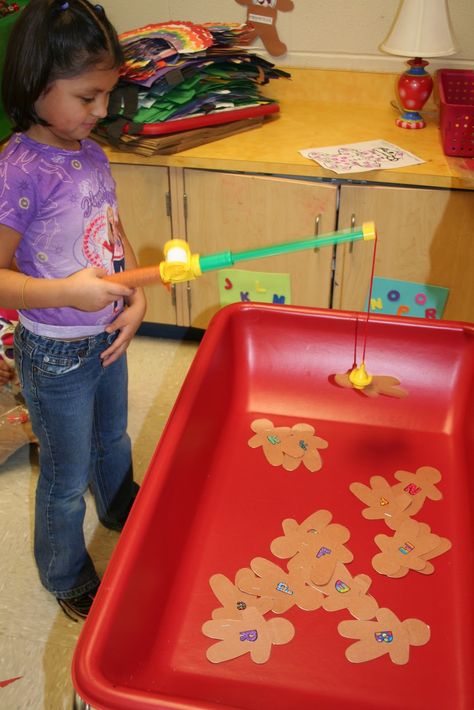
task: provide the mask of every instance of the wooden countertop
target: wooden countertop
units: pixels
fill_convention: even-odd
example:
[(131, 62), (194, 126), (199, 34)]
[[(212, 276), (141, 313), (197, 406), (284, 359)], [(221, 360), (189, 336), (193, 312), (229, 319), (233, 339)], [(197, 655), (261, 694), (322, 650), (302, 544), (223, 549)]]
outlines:
[[(401, 129), (394, 124), (398, 113), (390, 103), (395, 100), (395, 83), (398, 75), (391, 74), (290, 68), (292, 79), (273, 79), (264, 89), (267, 95), (280, 101), (280, 114), (267, 122), (261, 127), (168, 156), (143, 157), (132, 153), (105, 148), (111, 163), (128, 163), (301, 176), (306, 177), (447, 188), (474, 189), (474, 159), (452, 158), (443, 154), (436, 96), (423, 113), (428, 125), (422, 130)], [(359, 173), (343, 176), (322, 168), (316, 163), (300, 155), (298, 150), (377, 139), (384, 139), (413, 153), (427, 162), (416, 166)]]

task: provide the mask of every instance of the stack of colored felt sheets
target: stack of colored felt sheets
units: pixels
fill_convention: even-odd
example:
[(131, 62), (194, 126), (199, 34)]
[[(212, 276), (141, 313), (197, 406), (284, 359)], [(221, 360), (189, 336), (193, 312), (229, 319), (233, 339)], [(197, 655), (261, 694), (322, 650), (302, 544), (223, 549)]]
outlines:
[[(289, 78), (289, 74), (245, 48), (248, 37), (248, 26), (235, 23), (208, 23), (200, 26), (189, 22), (168, 22), (139, 28), (120, 35), (125, 57), (119, 85), (111, 97), (108, 117), (98, 128), (99, 136), (127, 149), (138, 149), (137, 142), (144, 138), (167, 136), (166, 153), (181, 149), (175, 135), (187, 133), (186, 147), (190, 147), (189, 131), (193, 131), (194, 145), (212, 140), (212, 130), (216, 127), (216, 138), (229, 134), (234, 123), (234, 132), (247, 129), (263, 122), (264, 117), (279, 112), (278, 102), (262, 94), (261, 86), (276, 78)], [(206, 129), (201, 142), (195, 132), (199, 129)], [(145, 151), (150, 154), (150, 140)], [(173, 141), (169, 140), (170, 133), (174, 135)], [(175, 147), (170, 151), (171, 141)]]

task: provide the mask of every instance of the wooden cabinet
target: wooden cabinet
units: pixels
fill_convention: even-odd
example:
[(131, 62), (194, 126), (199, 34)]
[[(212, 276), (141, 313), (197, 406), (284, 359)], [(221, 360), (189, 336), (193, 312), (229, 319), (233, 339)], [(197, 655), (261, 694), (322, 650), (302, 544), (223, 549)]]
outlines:
[[(337, 186), (301, 180), (200, 170), (184, 169), (184, 190), (186, 198), (186, 236), (192, 252), (204, 255), (227, 250), (235, 252), (305, 238), (313, 235), (319, 230), (320, 234), (334, 230), (336, 223)], [(331, 295), (332, 263), (332, 247), (310, 250), (239, 263), (238, 267), (247, 270), (290, 274), (292, 304), (329, 307)], [(190, 326), (205, 328), (220, 306), (217, 273), (208, 273), (186, 285), (185, 319)]]
[[(169, 205), (170, 201), (170, 189), (168, 169), (164, 167), (129, 164), (112, 164), (112, 173), (117, 185), (117, 192), (120, 215), (127, 236), (134, 249), (139, 264), (145, 266), (159, 263), (163, 258), (162, 248), (165, 242), (172, 237), (172, 229)], [(164, 286), (157, 285), (146, 289), (147, 305), (145, 321), (170, 324), (174, 325), (179, 323), (176, 289), (168, 290)]]
[[(187, 238), (192, 253), (206, 255), (227, 250), (235, 252), (326, 233), (370, 220), (375, 222), (378, 234), (375, 276), (447, 287), (450, 291), (444, 314), (445, 319), (474, 321), (474, 195), (472, 191), (408, 187), (327, 183), (302, 179), (164, 166), (133, 164), (113, 164), (112, 169), (117, 185), (121, 217), (140, 264), (147, 265), (161, 262), (163, 244), (172, 237)], [(360, 311), (365, 309), (372, 262), (372, 243), (355, 243), (238, 263), (238, 269), (290, 274), (292, 304)], [(205, 328), (220, 306), (217, 273), (210, 272), (193, 281), (167, 289), (161, 286), (147, 288), (148, 307), (145, 320), (149, 322)]]
[[(470, 191), (397, 187), (342, 185), (341, 189), (338, 225), (340, 229), (350, 226), (352, 218), (357, 225), (366, 220), (374, 220), (378, 235), (375, 275), (381, 277), (447, 287), (450, 291), (443, 319), (474, 321), (474, 193)], [(332, 307), (348, 310), (363, 310), (366, 302), (372, 262), (372, 245), (358, 242), (351, 245), (339, 245), (337, 251)]]
[[(320, 184), (310, 181), (211, 171), (128, 164), (113, 164), (112, 171), (116, 181), (121, 218), (140, 265), (152, 265), (161, 261), (163, 244), (173, 237), (188, 240), (191, 252), (204, 255), (226, 250), (238, 251), (298, 239), (334, 230), (336, 223), (337, 186)], [(170, 290), (157, 286), (146, 288), (147, 308), (145, 321), (149, 322), (206, 328), (211, 318), (220, 309), (220, 302), (217, 273), (209, 273), (191, 282), (172, 286)], [(292, 303), (323, 307), (330, 307), (333, 252), (331, 247), (263, 259), (241, 264), (242, 269), (290, 274)]]

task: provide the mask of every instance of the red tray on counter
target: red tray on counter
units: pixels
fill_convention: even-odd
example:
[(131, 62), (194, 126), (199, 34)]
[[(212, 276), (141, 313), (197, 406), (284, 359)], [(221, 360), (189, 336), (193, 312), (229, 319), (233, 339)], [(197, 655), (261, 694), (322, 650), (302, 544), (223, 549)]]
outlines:
[[(136, 135), (156, 136), (214, 126), (247, 119), (256, 118), (263, 118), (269, 115), (279, 113), (280, 109), (280, 105), (274, 102), (233, 109), (224, 109), (198, 115), (175, 119), (171, 119), (158, 123), (143, 124), (142, 128)], [(129, 133), (128, 128), (126, 124), (124, 128), (124, 133)]]
[[(73, 679), (77, 694), (96, 709), (253, 710), (366, 710), (378, 708), (408, 710), (467, 710), (474, 707), (473, 670), (474, 500), (474, 325), (371, 315), (365, 360), (369, 373), (395, 375), (410, 394), (404, 399), (381, 396), (374, 398), (335, 385), (331, 376), (352, 367), (355, 331), (363, 332), (364, 315), (284, 306), (237, 304), (221, 309), (206, 332), (153, 457), (136, 503), (119, 541), (77, 645), (73, 663)], [(350, 529), (351, 574), (366, 573), (372, 578), (371, 595), (402, 618), (421, 618), (432, 630), (428, 644), (411, 648), (407, 665), (394, 665), (388, 655), (365, 663), (349, 663), (344, 652), (352, 642), (337, 633), (339, 621), (352, 618), (348, 612), (304, 611), (294, 607), (283, 615), (296, 627), (293, 641), (274, 647), (267, 663), (255, 664), (248, 654), (216, 665), (207, 660), (206, 651), (214, 642), (200, 631), (219, 604), (209, 586), (209, 577), (220, 572), (233, 581), (237, 571), (259, 555), (285, 566), (270, 553), (270, 541), (282, 534), (281, 521), (290, 517), (300, 522), (319, 509), (330, 510), (334, 521)], [(430, 576), (412, 571), (401, 580), (378, 575), (371, 565), (377, 533), (392, 534), (382, 521), (363, 519), (363, 504), (349, 491), (349, 484), (378, 475), (393, 483), (396, 470), (414, 471), (423, 465), (440, 469), (442, 501), (427, 500), (416, 518), (429, 524), (434, 532), (451, 540), (453, 549), (433, 560), (435, 571)], [(311, 423), (319, 436), (328, 441), (321, 470), (312, 473), (302, 466), (291, 472), (267, 463), (262, 450), (248, 447), (252, 420), (265, 417), (280, 425)]]

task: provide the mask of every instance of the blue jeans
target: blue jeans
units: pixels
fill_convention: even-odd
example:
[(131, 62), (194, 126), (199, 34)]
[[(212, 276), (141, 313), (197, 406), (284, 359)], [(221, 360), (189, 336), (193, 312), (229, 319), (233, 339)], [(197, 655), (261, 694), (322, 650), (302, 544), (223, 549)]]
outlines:
[(121, 531), (138, 490), (133, 478), (130, 440), (126, 431), (128, 396), (127, 364), (125, 355), (108, 367), (103, 367), (99, 356), (117, 336), (105, 333), (75, 341), (63, 341), (35, 335), (19, 324), (15, 332), (15, 358), (23, 393), (29, 410), (32, 426), (39, 442), (40, 473), (36, 493), (34, 552), (42, 584), (58, 598), (67, 599), (91, 591), (99, 581), (92, 561), (86, 549), (83, 530), (85, 510), (84, 494), (91, 487), (99, 520), (108, 528)]

